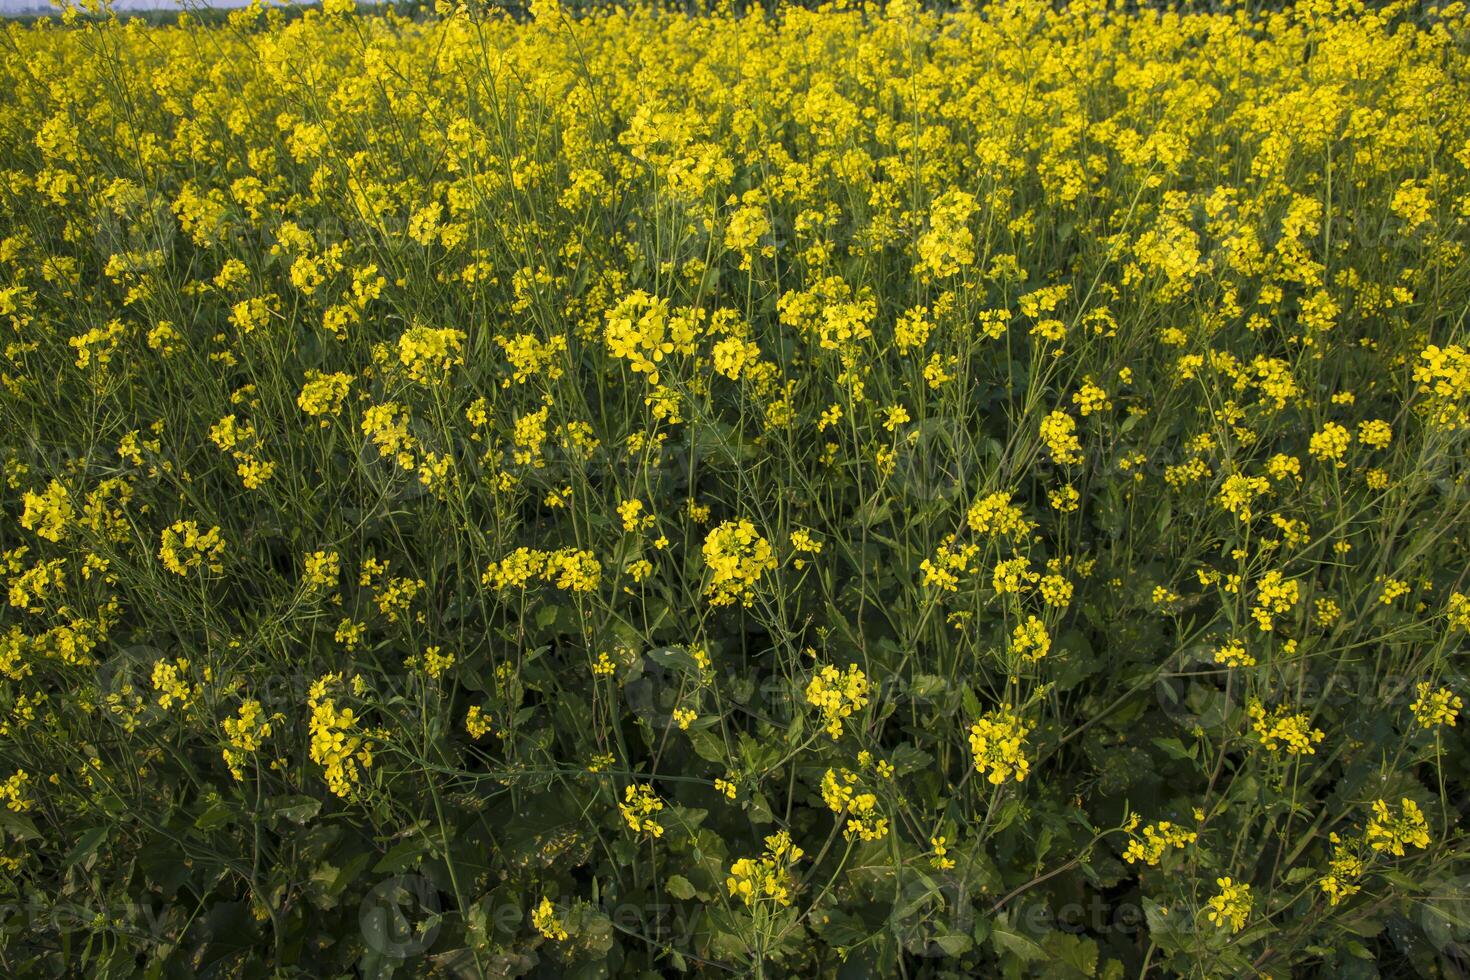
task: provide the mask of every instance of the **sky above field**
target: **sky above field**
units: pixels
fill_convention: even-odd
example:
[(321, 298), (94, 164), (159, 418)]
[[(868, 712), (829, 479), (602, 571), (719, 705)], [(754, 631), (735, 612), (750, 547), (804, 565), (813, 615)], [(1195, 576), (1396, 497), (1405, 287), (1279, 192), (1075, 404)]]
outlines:
[[(49, 13), (55, 10), (47, 0), (0, 0), (0, 15), (26, 13)], [(114, 8), (118, 10), (144, 11), (153, 10), (178, 10), (179, 4), (170, 0), (115, 0)], [(191, 0), (187, 0), (187, 6), (191, 8), (207, 7), (222, 8), (231, 8), (245, 6), (250, 0)]]

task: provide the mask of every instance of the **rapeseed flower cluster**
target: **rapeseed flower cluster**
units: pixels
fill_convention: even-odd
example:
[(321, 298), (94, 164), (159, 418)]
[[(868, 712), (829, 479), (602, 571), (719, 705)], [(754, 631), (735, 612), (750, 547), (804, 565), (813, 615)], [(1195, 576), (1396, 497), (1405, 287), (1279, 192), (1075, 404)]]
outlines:
[(1231, 877), (1218, 878), (1216, 883), (1220, 891), (1209, 900), (1207, 917), (1211, 923), (1221, 927), (1228, 925), (1233, 933), (1243, 929), (1253, 907), (1253, 897), (1251, 887), (1248, 883), (1235, 883)]
[(1198, 832), (1189, 831), (1169, 821), (1160, 821), (1144, 826), (1141, 835), (1131, 837), (1123, 858), (1130, 864), (1141, 862), (1149, 866), (1157, 866), (1170, 847), (1181, 850), (1198, 841)]
[(1405, 846), (1425, 848), (1430, 845), (1427, 820), (1416, 802), (1406, 798), (1400, 801), (1397, 815), (1387, 801), (1378, 798), (1373, 805), (1373, 815), (1367, 826), (1365, 837), (1368, 846), (1376, 852), (1386, 853), (1403, 858)]
[(783, 907), (791, 904), (796, 883), (790, 868), (805, 856), (805, 851), (793, 844), (787, 831), (780, 831), (765, 838), (765, 851), (758, 859), (742, 858), (732, 863), (726, 883), (729, 896), (737, 897), (748, 907), (764, 901)]
[(649, 784), (635, 784), (629, 785), (626, 789), (623, 802), (618, 804), (622, 816), (629, 829), (637, 834), (646, 834), (654, 838), (661, 837), (664, 833), (664, 827), (654, 816), (664, 809), (665, 804)]
[(1025, 740), (1030, 730), (1009, 704), (1001, 707), (984, 715), (969, 728), (969, 743), (975, 769), (993, 784), (1000, 785), (1009, 780), (1024, 781), (1031, 768), (1024, 751)]
[(1290, 706), (1282, 705), (1268, 711), (1259, 699), (1252, 698), (1247, 706), (1247, 713), (1251, 720), (1254, 733), (1261, 745), (1272, 752), (1281, 751), (1293, 756), (1314, 754), (1316, 745), (1324, 739), (1325, 733), (1320, 729), (1312, 728), (1310, 716), (1303, 712), (1293, 711)]
[(832, 812), (844, 818), (843, 835), (850, 840), (855, 838), (864, 841), (880, 840), (888, 834), (889, 820), (879, 815), (879, 803), (876, 795), (863, 789), (857, 774), (847, 769), (836, 770), (828, 769), (824, 775), (821, 786), (822, 800)]
[(221, 559), (224, 552), (224, 544), (219, 527), (215, 526), (202, 531), (197, 523), (191, 520), (176, 522), (162, 532), (158, 556), (165, 568), (177, 575), (187, 575), (191, 570), (203, 568), (212, 573), (219, 573), (222, 569)]
[(717, 606), (737, 603), (749, 605), (755, 598), (755, 588), (764, 573), (776, 568), (777, 562), (769, 542), (759, 534), (749, 520), (741, 519), (722, 523), (711, 531), (705, 539), (702, 551), (711, 576), (705, 590), (711, 604)]
[(224, 719), (222, 726), (227, 743), (221, 754), (235, 780), (244, 780), (244, 766), (251, 756), (260, 749), (264, 739), (269, 738), (273, 730), (271, 721), (265, 718), (261, 702), (256, 699), (247, 699), (242, 702), (235, 716)]
[(322, 767), (323, 776), (330, 791), (338, 797), (349, 797), (354, 793), (364, 771), (372, 766), (374, 743), (362, 728), (359, 717), (351, 707), (338, 707), (337, 695), (333, 693), (344, 680), (340, 673), (326, 674), (313, 683), (308, 694), (310, 750), (310, 760)]
[(869, 682), (864, 672), (855, 665), (851, 665), (844, 671), (828, 663), (814, 676), (805, 689), (806, 702), (819, 710), (827, 734), (835, 741), (843, 735), (845, 721), (868, 704)]

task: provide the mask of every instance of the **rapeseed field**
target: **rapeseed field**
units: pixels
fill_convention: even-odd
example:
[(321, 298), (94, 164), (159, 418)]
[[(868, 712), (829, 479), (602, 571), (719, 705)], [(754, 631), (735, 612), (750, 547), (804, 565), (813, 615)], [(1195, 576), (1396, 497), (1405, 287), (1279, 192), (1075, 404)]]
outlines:
[(907, 1), (751, 8), (437, 6), (378, 10), (327, 0), (321, 8), (129, 19), (96, 5), (0, 30), (0, 922), (4, 976), (189, 977), (1464, 977), (1470, 970), (1470, 749), (1462, 722), (1470, 642), (1470, 15), (1465, 5), (1308, 0), (1282, 9), (1010, 0), (941, 10)]

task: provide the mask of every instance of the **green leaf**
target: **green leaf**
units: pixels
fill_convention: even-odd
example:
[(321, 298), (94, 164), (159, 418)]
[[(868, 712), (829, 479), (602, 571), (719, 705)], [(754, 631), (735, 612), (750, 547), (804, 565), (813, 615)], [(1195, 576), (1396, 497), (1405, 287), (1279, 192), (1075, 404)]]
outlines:
[(303, 825), (320, 812), (322, 804), (319, 799), (302, 795), (273, 797), (268, 804), (270, 815), (284, 818), (298, 825)]
[(776, 819), (767, 799), (761, 792), (753, 792), (745, 808), (750, 820), (753, 824), (762, 825), (773, 823)]
[(238, 818), (237, 807), (222, 799), (218, 799), (212, 802), (194, 821), (194, 828), (206, 832), (230, 825)]
[(1049, 954), (1039, 943), (1015, 930), (1005, 922), (996, 921), (991, 932), (990, 940), (997, 952), (1014, 956), (1025, 962), (1034, 962), (1046, 959)]
[(21, 841), (39, 839), (41, 835), (31, 820), (25, 816), (0, 807), (0, 828)]
[(1151, 740), (1154, 745), (1162, 750), (1170, 757), (1179, 760), (1193, 761), (1193, 754), (1184, 747), (1181, 741), (1177, 738), (1155, 738)]
[(1347, 919), (1340, 922), (1341, 927), (1363, 938), (1373, 938), (1382, 933), (1384, 928), (1384, 921), (1376, 919)]
[(1061, 932), (1053, 932), (1044, 937), (1041, 944), (1053, 958), (1044, 975), (1059, 980), (1079, 976), (1091, 978), (1096, 975), (1099, 950), (1096, 941), (1085, 936), (1076, 936)]
[(390, 850), (373, 868), (373, 872), (379, 874), (396, 874), (416, 865), (427, 849), (427, 844), (421, 839), (415, 838), (401, 842)]
[(1421, 883), (1402, 873), (1391, 869), (1385, 869), (1379, 872), (1382, 878), (1396, 886), (1400, 890), (1409, 894), (1417, 894), (1425, 890)]
[(936, 698), (948, 689), (948, 679), (938, 675), (920, 674), (914, 676), (909, 686), (909, 694), (916, 699), (923, 699)]
[(685, 901), (692, 899), (696, 892), (694, 887), (683, 875), (672, 875), (665, 883), (666, 890), (676, 898)]
[(1018, 799), (1012, 798), (1003, 801), (995, 812), (995, 816), (992, 822), (992, 833), (997, 833), (1011, 825), (1021, 813), (1022, 805)]
[(1320, 873), (1317, 869), (1307, 866), (1300, 866), (1291, 869), (1284, 878), (1284, 883), (1288, 885), (1294, 885), (1316, 876)]
[(688, 735), (691, 744), (695, 752), (699, 757), (712, 762), (723, 763), (727, 760), (723, 742), (719, 735), (709, 730), (691, 730)]
[(697, 672), (699, 668), (697, 663), (691, 654), (684, 647), (661, 647), (649, 651), (646, 655), (650, 660), (662, 666), (681, 671)]
[(970, 936), (960, 933), (953, 933), (936, 937), (928, 940), (935, 946), (942, 950), (947, 957), (958, 957), (969, 951), (973, 946), (973, 941)]
[(928, 768), (933, 763), (933, 756), (908, 743), (903, 743), (895, 748), (887, 757), (887, 761), (894, 767), (895, 775), (902, 776)]
[(961, 703), (968, 718), (975, 719), (979, 718), (983, 712), (978, 699), (969, 685), (965, 685), (961, 691)]
[(65, 867), (69, 868), (78, 864), (85, 864), (92, 859), (108, 835), (109, 827), (101, 826), (88, 829), (82, 835), (76, 844), (67, 855), (63, 863)]

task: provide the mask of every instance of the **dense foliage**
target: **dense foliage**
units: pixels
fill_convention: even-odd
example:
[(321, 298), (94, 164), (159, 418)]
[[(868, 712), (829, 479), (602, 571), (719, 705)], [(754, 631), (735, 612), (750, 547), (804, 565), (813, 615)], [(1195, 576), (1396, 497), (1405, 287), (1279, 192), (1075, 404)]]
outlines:
[(770, 12), (567, 11), (539, 2), (526, 20), (450, 2), (414, 18), (331, 1), (298, 17), (258, 8), (155, 26), (71, 13), (0, 32), (0, 807), (0, 970), (7, 976), (1002, 976), (1463, 976), (1470, 963), (1465, 680), (1470, 556), (1470, 22), (1465, 8), (1313, 2), (1274, 14), (1141, 12), (1023, 0), (943, 13), (909, 3)]

